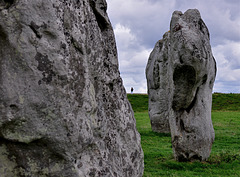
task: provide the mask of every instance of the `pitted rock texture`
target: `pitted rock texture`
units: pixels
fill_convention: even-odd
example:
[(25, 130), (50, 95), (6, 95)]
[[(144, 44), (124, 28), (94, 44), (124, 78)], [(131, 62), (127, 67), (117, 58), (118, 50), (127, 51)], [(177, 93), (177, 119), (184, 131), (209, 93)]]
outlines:
[(190, 9), (184, 13), (177, 11), (174, 12), (171, 20), (170, 31), (164, 34), (163, 39), (157, 42), (149, 58), (146, 70), (146, 75), (148, 84), (149, 104), (149, 114), (151, 121), (153, 131), (164, 133), (171, 131), (173, 151), (177, 161), (192, 161), (196, 160), (205, 161), (209, 156), (211, 151), (211, 147), (214, 140), (214, 131), (211, 119), (212, 90), (216, 74), (216, 63), (211, 51), (209, 32), (197, 9)]
[(135, 120), (131, 106), (128, 101), (119, 73), (117, 55), (113, 30), (106, 12), (107, 6), (105, 0), (47, 0), (36, 0), (32, 1), (24, 0), (6, 1), (0, 0), (0, 163), (0, 171), (1, 177), (18, 176), (65, 176), (69, 177), (86, 176), (143, 176), (143, 154), (140, 143), (140, 136), (136, 129)]

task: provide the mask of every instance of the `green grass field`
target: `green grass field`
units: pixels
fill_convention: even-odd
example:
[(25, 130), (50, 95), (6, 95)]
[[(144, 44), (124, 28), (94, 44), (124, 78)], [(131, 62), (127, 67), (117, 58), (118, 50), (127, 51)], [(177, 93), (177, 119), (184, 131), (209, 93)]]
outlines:
[(148, 177), (152, 176), (156, 177), (163, 176), (171, 176), (175, 177), (180, 176), (184, 177), (197, 176), (212, 176), (216, 177), (229, 176), (240, 176), (240, 94), (226, 94), (214, 93), (213, 98), (212, 119), (215, 131), (215, 141), (213, 145), (211, 155), (207, 162), (176, 162), (173, 157), (171, 146), (171, 138), (170, 134), (164, 134), (152, 132), (147, 110), (148, 108), (148, 96), (139, 94), (128, 94), (128, 98), (134, 110), (138, 130), (141, 135), (141, 142), (144, 153), (144, 164), (145, 162), (144, 176)]

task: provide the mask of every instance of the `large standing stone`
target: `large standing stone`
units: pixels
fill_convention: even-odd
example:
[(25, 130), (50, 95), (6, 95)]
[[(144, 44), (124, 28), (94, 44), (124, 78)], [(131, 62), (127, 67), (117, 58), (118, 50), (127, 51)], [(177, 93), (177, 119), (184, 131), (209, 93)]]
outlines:
[(106, 0), (32, 0), (10, 1), (0, 0), (0, 140), (0, 177), (19, 176), (65, 176), (69, 177), (86, 176), (143, 176), (143, 154), (140, 143), (140, 136), (136, 129), (133, 112), (126, 95), (119, 73), (116, 47), (113, 31), (106, 12)]
[(146, 74), (148, 83), (149, 105), (149, 114), (151, 121), (153, 130), (159, 132), (168, 132), (170, 126), (171, 132), (173, 149), (175, 158), (179, 161), (206, 160), (209, 156), (211, 151), (211, 147), (214, 140), (214, 131), (211, 119), (212, 89), (216, 74), (216, 63), (211, 51), (208, 29), (202, 19), (198, 10), (187, 10), (184, 14), (178, 11), (174, 12), (171, 20), (170, 31), (164, 34), (163, 39), (158, 41), (149, 58), (146, 70)]

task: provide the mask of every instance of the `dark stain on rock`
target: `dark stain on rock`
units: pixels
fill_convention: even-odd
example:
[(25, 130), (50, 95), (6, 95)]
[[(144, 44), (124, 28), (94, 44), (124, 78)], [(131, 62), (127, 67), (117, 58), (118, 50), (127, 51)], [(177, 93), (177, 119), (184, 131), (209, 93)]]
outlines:
[(130, 157), (132, 162), (133, 164), (134, 162), (138, 157), (138, 153), (139, 154), (137, 151), (137, 150), (134, 152), (132, 152)]
[[(47, 84), (49, 84), (52, 80), (55, 75), (56, 77), (56, 73), (53, 70), (53, 62), (52, 62), (49, 60), (47, 55), (45, 56), (38, 52), (35, 57), (35, 58), (38, 62), (37, 70), (42, 71), (42, 75), (43, 75), (42, 81), (43, 81)], [(39, 81), (39, 84), (41, 84), (41, 81)]]
[(7, 39), (7, 35), (5, 31), (4, 32), (4, 28), (0, 25), (0, 39), (1, 43), (0, 44), (4, 42), (2, 41), (5, 41)]
[(62, 85), (60, 86), (63, 87), (68, 84), (68, 79), (66, 75), (59, 75), (57, 76), (58, 84)]
[(128, 167), (122, 170), (124, 170), (125, 177), (126, 176), (133, 176), (134, 172), (134, 171), (130, 165), (129, 167)]
[(99, 162), (99, 166), (102, 167), (103, 165), (103, 163), (101, 159)]
[(158, 61), (155, 61), (154, 64), (153, 72), (153, 76), (154, 80), (153, 79), (154, 83), (154, 88), (157, 89), (160, 87), (160, 77), (159, 66)]
[[(104, 168), (100, 171), (98, 172), (96, 176), (98, 175), (99, 177), (102, 176), (109, 176), (110, 170), (109, 172), (109, 167), (106, 167)], [(113, 175), (116, 176), (118, 175)]]
[(91, 177), (95, 177), (96, 173), (96, 169), (94, 168), (90, 169), (89, 177), (90, 176)]

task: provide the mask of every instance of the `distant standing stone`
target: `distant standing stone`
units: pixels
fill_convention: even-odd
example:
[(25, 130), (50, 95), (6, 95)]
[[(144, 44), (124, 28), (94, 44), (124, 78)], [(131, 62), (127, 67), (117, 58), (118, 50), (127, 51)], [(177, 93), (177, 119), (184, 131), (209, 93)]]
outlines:
[(197, 160), (204, 161), (209, 157), (214, 139), (214, 131), (211, 119), (212, 90), (216, 74), (216, 63), (211, 51), (209, 32), (197, 9), (190, 9), (184, 13), (177, 11), (174, 12), (171, 20), (170, 31), (164, 34), (163, 39), (157, 42), (149, 58), (146, 70), (146, 75), (148, 84), (149, 104), (149, 114), (153, 131), (160, 132), (169, 132), (170, 127), (171, 133), (173, 150), (176, 160), (181, 161), (192, 161)]

